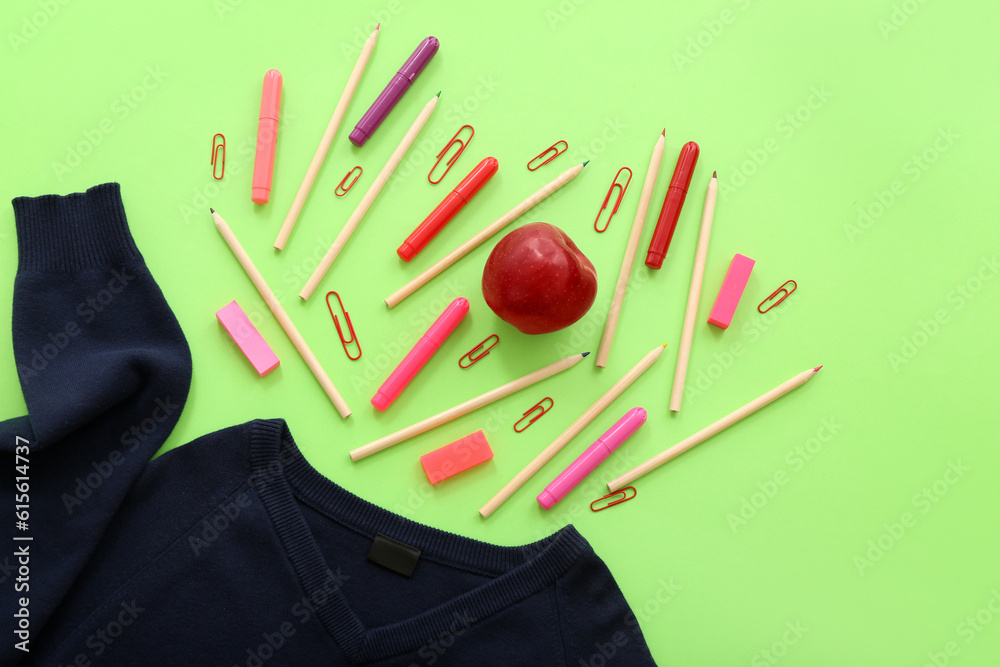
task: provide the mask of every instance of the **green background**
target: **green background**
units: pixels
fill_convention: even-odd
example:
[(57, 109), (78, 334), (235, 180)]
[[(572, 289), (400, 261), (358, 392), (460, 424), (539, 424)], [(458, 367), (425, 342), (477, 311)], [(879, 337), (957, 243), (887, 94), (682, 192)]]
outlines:
[[(77, 192), (104, 181), (120, 181), (132, 232), (188, 337), (195, 365), (190, 399), (168, 448), (230, 424), (260, 417), (284, 417), (310, 463), (348, 490), (417, 521), (507, 546), (532, 541), (572, 521), (605, 559), (638, 615), (656, 661), (681, 665), (994, 665), (1000, 647), (1000, 602), (997, 416), (1000, 304), (996, 110), (1000, 105), (997, 3), (937, 1), (808, 3), (738, 0), (697, 3), (502, 2), (265, 2), (261, 0), (151, 3), (52, 1), (2, 3), (2, 196)], [(565, 331), (529, 338), (502, 322), (486, 307), (479, 288), (482, 266), (498, 235), (390, 312), (382, 299), (563, 170), (588, 158), (591, 164), (557, 195), (509, 227), (541, 219), (563, 228), (598, 268), (599, 292), (593, 311)], [(596, 350), (652, 146), (664, 126), (668, 140), (635, 272), (607, 369), (587, 363), (355, 465), (346, 454), (352, 449), (576, 351)], [(586, 507), (612, 475), (648, 458), (808, 367), (825, 365), (812, 382), (638, 482), (635, 501), (595, 515)], [(226, 218), (355, 412), (340, 419), (212, 226), (209, 204)], [(670, 344), (658, 363), (488, 521), (476, 510), (652, 347)], [(442, 89), (438, 109), (310, 302), (296, 294), (424, 103)], [(364, 40), (377, 21), (383, 22), (378, 45), (290, 242), (280, 255), (270, 248)], [(667, 407), (705, 188), (714, 169), (721, 184), (682, 413), (671, 416)], [(538, 508), (533, 496), (615, 420), (634, 405), (648, 409), (649, 421), (602, 469), (549, 513)], [(471, 313), (391, 409), (379, 415), (367, 402), (387, 373), (446, 304), (460, 295), (471, 300)], [(473, 165), (492, 154), (502, 166), (494, 179), (411, 265), (398, 261), (393, 249)], [(702, 153), (665, 267), (652, 273), (640, 263), (681, 144), (698, 140)], [(270, 204), (257, 207), (248, 197), (262, 76), (271, 67), (284, 74), (282, 116)], [(440, 52), (364, 149), (349, 145), (347, 133), (416, 44), (430, 33), (441, 39)], [(417, 457), (482, 427), (494, 448), (495, 460), (431, 489)], [(283, 361), (278, 370), (259, 380), (214, 318), (214, 311), (236, 298)], [(732, 327), (722, 332), (704, 323), (729, 262), (737, 251), (758, 261)], [(346, 360), (321, 297), (330, 289), (341, 291), (364, 350), (361, 361)], [(477, 128), (469, 148), (439, 187), (425, 180), (433, 157), (463, 122)], [(636, 175), (607, 234), (595, 234), (592, 221), (615, 172), (626, 164)], [(0, 359), (3, 415), (24, 412), (7, 332)], [(17, 264), (13, 217), (9, 208), (0, 222), (0, 282), (10, 295)], [(460, 355), (494, 331), (501, 345), (469, 371), (455, 365)], [(214, 182), (207, 157), (216, 131), (227, 136), (226, 178)], [(555, 399), (553, 410), (521, 435), (513, 422), (544, 395)], [(798, 291), (765, 317), (754, 306), (787, 279), (798, 281)], [(559, 138), (570, 143), (567, 154), (532, 174), (524, 163)], [(357, 163), (366, 171), (347, 198), (334, 198), (333, 187)]]

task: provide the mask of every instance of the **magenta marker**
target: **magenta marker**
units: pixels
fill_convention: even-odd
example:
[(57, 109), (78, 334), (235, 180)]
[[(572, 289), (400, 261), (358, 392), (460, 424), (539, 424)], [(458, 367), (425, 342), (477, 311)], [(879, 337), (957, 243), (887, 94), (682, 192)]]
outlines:
[(643, 408), (637, 407), (628, 412), (606, 432), (601, 436), (551, 483), (545, 489), (536, 499), (543, 509), (550, 509), (562, 499), (605, 460), (634, 433), (646, 421), (647, 413)]
[(401, 393), (455, 329), (469, 311), (470, 305), (467, 299), (459, 297), (448, 306), (392, 372), (370, 401), (379, 410), (384, 412)]
[(439, 49), (439, 40), (431, 35), (421, 42), (416, 49), (390, 81), (382, 92), (363, 116), (349, 136), (350, 141), (357, 146), (363, 146), (392, 110)]

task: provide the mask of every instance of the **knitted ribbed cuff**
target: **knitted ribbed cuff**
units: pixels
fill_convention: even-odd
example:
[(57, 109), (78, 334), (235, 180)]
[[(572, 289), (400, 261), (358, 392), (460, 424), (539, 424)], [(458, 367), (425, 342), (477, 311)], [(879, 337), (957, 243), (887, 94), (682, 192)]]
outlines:
[(50, 195), (35, 197), (19, 197), (12, 200), (15, 216), (19, 253), (18, 271), (75, 272), (89, 267), (114, 266), (141, 257), (129, 232), (118, 183), (107, 183), (90, 188), (84, 193), (76, 193), (64, 196)]

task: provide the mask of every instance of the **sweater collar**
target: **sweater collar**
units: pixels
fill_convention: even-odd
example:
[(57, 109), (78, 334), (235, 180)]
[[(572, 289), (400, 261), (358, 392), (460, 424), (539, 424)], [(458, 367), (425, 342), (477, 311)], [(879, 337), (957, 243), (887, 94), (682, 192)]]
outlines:
[[(464, 537), (421, 524), (392, 513), (366, 501), (333, 483), (309, 464), (298, 449), (284, 420), (253, 421), (251, 432), (251, 461), (256, 487), (300, 583), (310, 599), (325, 599), (316, 614), (339, 646), (352, 660), (363, 661), (382, 659), (417, 649), (447, 631), (457, 616), (482, 620), (553, 584), (590, 546), (571, 524), (535, 543), (514, 547), (499, 546)], [(380, 628), (365, 628), (331, 577), (338, 565), (327, 562), (299, 508), (301, 502), (341, 525), (372, 540), (377, 532), (420, 549), (423, 558), (484, 574), (490, 581), (414, 617)]]

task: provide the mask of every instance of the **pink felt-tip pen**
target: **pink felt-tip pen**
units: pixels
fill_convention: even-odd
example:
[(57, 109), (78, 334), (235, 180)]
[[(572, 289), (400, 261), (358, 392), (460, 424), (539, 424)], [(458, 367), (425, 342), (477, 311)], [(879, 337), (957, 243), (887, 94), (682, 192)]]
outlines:
[(252, 201), (260, 205), (268, 202), (272, 183), (282, 85), (282, 78), (279, 70), (271, 69), (265, 74), (261, 101), (252, 184)]
[(442, 313), (388, 377), (370, 401), (379, 411), (385, 411), (413, 379), (458, 325), (468, 312), (470, 306), (468, 300), (460, 297), (454, 300)]
[(636, 407), (629, 411), (559, 475), (536, 499), (543, 509), (550, 509), (580, 483), (588, 475), (592, 472), (632, 435), (646, 421), (647, 413), (642, 407)]

